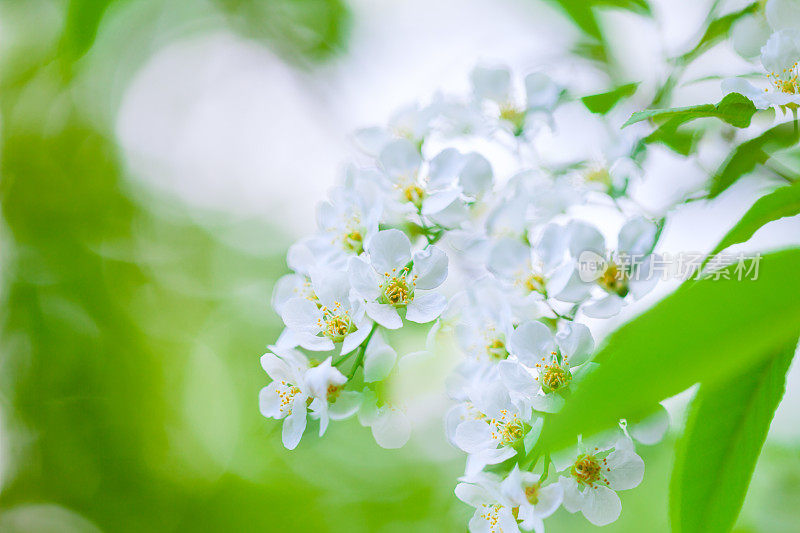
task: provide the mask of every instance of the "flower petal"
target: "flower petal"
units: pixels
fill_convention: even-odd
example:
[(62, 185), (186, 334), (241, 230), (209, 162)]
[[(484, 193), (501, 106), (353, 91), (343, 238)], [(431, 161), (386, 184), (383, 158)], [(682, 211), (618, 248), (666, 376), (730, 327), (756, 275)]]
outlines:
[(431, 246), (426, 249), (414, 253), (412, 275), (416, 275), (416, 288), (425, 290), (436, 288), (444, 282), (447, 276), (448, 270), (448, 257), (446, 253), (436, 246)]
[(282, 430), (282, 442), (287, 449), (292, 450), (297, 447), (305, 430), (307, 422), (306, 417), (306, 399), (304, 395), (296, 395), (292, 404), (292, 413), (285, 419)]
[(436, 319), (441, 313), (447, 305), (447, 300), (445, 296), (436, 292), (419, 292), (414, 295), (412, 302), (407, 306), (406, 319), (418, 323), (426, 323)]
[(609, 294), (601, 299), (583, 307), (583, 311), (586, 316), (593, 318), (609, 318), (619, 313), (623, 306), (623, 299), (615, 294)]
[(410, 140), (404, 139), (400, 139), (389, 142), (380, 152), (379, 161), (380, 165), (391, 178), (410, 177), (414, 175), (422, 162), (421, 156), (415, 145)]
[(467, 453), (477, 453), (483, 450), (496, 447), (495, 442), (492, 436), (490, 425), (486, 422), (481, 420), (467, 420), (458, 425), (455, 432), (454, 439), (455, 444), (461, 449)]
[(588, 358), (594, 348), (594, 340), (588, 327), (583, 324), (573, 322), (565, 325), (561, 332), (556, 336), (556, 340), (562, 353), (566, 355), (571, 366), (576, 366), (585, 362)]
[(372, 325), (372, 321), (369, 320), (364, 323), (360, 324), (357, 330), (347, 335), (344, 339), (342, 344), (341, 355), (349, 353), (360, 345), (366, 338), (371, 330)]
[(493, 179), (493, 171), (490, 163), (486, 158), (479, 154), (474, 152), (469, 152), (464, 158), (464, 164), (459, 176), (459, 182), (464, 193), (469, 196), (475, 197), (480, 195), (487, 191), (491, 187)]
[(259, 410), (264, 417), (277, 419), (281, 417), (280, 407), (281, 401), (277, 393), (278, 381), (274, 381), (267, 386), (261, 389), (259, 395)]
[(363, 257), (354, 257), (349, 260), (348, 269), (349, 281), (356, 294), (369, 302), (378, 298), (380, 294), (379, 286), (381, 282), (381, 279), (370, 264)]
[(411, 245), (407, 236), (401, 231), (394, 229), (380, 231), (373, 236), (367, 246), (367, 251), (369, 255), (370, 261), (376, 271), (379, 275), (389, 273), (394, 269), (400, 269), (411, 260)]
[(409, 421), (403, 412), (394, 408), (388, 408), (386, 411), (379, 415), (377, 419), (371, 426), (372, 433), (378, 445), (387, 449), (393, 449), (400, 448), (405, 445), (409, 438), (411, 429)]
[(380, 325), (388, 329), (398, 329), (402, 327), (403, 323), (396, 309), (392, 306), (388, 304), (382, 304), (375, 302), (367, 302), (365, 307), (367, 315)]
[(616, 450), (607, 456), (607, 465), (610, 470), (604, 473), (609, 483), (609, 487), (614, 490), (626, 490), (634, 488), (640, 484), (643, 478), (645, 465), (641, 457), (631, 450)]
[(307, 299), (298, 297), (292, 299), (284, 304), (281, 317), (288, 328), (292, 329), (299, 332), (303, 332), (315, 334), (321, 330), (317, 322), (323, 317), (316, 304)]
[(500, 103), (506, 103), (509, 99), (510, 84), (511, 80), (509, 71), (504, 68), (488, 68), (479, 66), (472, 70), (470, 77), (474, 92), (478, 98), (487, 99)]
[(354, 391), (344, 391), (339, 393), (339, 394), (335, 401), (329, 404), (328, 410), (329, 416), (331, 420), (341, 420), (350, 417), (358, 411), (362, 401), (361, 394)]
[(649, 220), (643, 217), (634, 217), (625, 223), (620, 230), (618, 238), (618, 244), (617, 248), (618, 252), (625, 253), (634, 256), (640, 256), (651, 253), (657, 231), (656, 224)]
[(660, 405), (654, 413), (640, 421), (636, 422), (629, 421), (628, 430), (631, 436), (639, 442), (646, 445), (652, 445), (661, 441), (669, 427), (669, 416), (666, 409)]
[(531, 321), (520, 324), (511, 335), (509, 345), (513, 354), (517, 356), (520, 361), (528, 366), (532, 366), (541, 360), (542, 357), (550, 358), (550, 353), (555, 350), (555, 345), (551, 331), (542, 322)]
[(372, 338), (366, 348), (364, 363), (364, 382), (371, 382), (380, 381), (386, 378), (394, 367), (397, 357), (396, 351), (390, 346), (386, 342), (381, 334), (377, 333)]
[(600, 485), (593, 488), (586, 489), (586, 493), (581, 510), (588, 521), (597, 526), (603, 526), (611, 523), (617, 520), (621, 512), (621, 503), (619, 498), (614, 491), (606, 487)]
[(594, 226), (582, 221), (574, 221), (569, 224), (569, 251), (573, 257), (578, 258), (582, 252), (587, 251), (595, 252), (600, 255), (605, 255), (605, 240), (601, 233)]

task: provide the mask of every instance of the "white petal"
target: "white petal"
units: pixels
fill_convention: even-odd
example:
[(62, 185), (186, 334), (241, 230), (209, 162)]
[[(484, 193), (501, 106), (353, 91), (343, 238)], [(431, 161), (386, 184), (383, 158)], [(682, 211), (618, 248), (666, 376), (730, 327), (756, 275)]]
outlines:
[(615, 294), (609, 294), (600, 300), (599, 300), (589, 304), (582, 308), (585, 315), (592, 318), (609, 318), (619, 313), (623, 306), (623, 299)]
[(366, 338), (368, 336), (372, 326), (372, 322), (371, 320), (359, 325), (357, 330), (347, 335), (344, 339), (342, 344), (341, 355), (345, 355), (358, 347)]
[(573, 257), (578, 258), (583, 251), (590, 251), (602, 255), (605, 253), (605, 240), (601, 233), (593, 226), (585, 222), (579, 221), (574, 221), (569, 224), (569, 251)]
[(759, 16), (745, 16), (738, 20), (733, 26), (731, 30), (731, 38), (734, 50), (740, 55), (747, 59), (752, 59), (758, 56), (761, 48), (766, 42), (771, 34), (771, 30), (765, 19)]
[(374, 235), (367, 246), (367, 250), (372, 264), (378, 274), (391, 273), (392, 269), (401, 268), (411, 260), (411, 245), (407, 236), (399, 230), (393, 229), (380, 231)]
[(372, 338), (366, 349), (364, 363), (364, 382), (371, 382), (380, 381), (386, 378), (394, 367), (397, 357), (396, 351), (390, 346), (386, 342), (381, 334), (377, 333)]
[(555, 224), (548, 224), (544, 229), (539, 239), (534, 248), (538, 257), (542, 260), (545, 270), (551, 270), (562, 261), (567, 248), (568, 238), (568, 231), (566, 226)]
[(473, 507), (479, 507), (482, 505), (493, 503), (492, 495), (484, 488), (479, 485), (471, 483), (458, 483), (455, 489), (455, 495), (463, 502)]
[(389, 132), (384, 128), (378, 127), (362, 128), (356, 131), (354, 137), (357, 146), (366, 153), (374, 156), (378, 154), (393, 138)]
[(510, 390), (521, 394), (530, 395), (534, 395), (538, 393), (540, 387), (531, 374), (521, 365), (515, 362), (507, 360), (498, 362), (498, 368), (500, 376), (504, 384)]
[(287, 265), (293, 270), (305, 275), (309, 274), (316, 264), (316, 260), (311, 250), (306, 242), (299, 242), (291, 245), (287, 253)]
[(545, 73), (530, 73), (525, 79), (525, 83), (528, 109), (540, 109), (548, 111), (552, 111), (558, 101), (561, 91), (560, 87)]
[(507, 102), (509, 98), (510, 80), (510, 74), (508, 70), (504, 68), (496, 68), (476, 67), (472, 72), (470, 76), (474, 92), (478, 97), (492, 100), (501, 103)]
[(332, 340), (328, 338), (315, 335), (305, 332), (296, 332), (294, 335), (295, 340), (298, 342), (299, 346), (307, 350), (316, 351), (328, 351), (334, 349), (335, 346)]
[(398, 329), (402, 327), (403, 323), (396, 309), (392, 306), (388, 304), (382, 304), (375, 302), (367, 302), (365, 307), (367, 315), (380, 325), (388, 329)]
[(643, 217), (634, 217), (623, 225), (619, 233), (618, 240), (618, 251), (635, 256), (640, 256), (651, 252), (654, 242), (657, 230), (656, 224), (649, 220)]
[(490, 425), (486, 422), (481, 420), (468, 420), (461, 423), (456, 429), (454, 437), (454, 442), (459, 448), (468, 453), (477, 453), (487, 449), (496, 447), (494, 439), (492, 437)]
[(435, 190), (447, 188), (453, 185), (464, 164), (464, 157), (459, 150), (452, 148), (447, 148), (435, 156), (431, 161), (428, 175), (429, 177), (428, 185), (431, 190)]
[(772, 34), (772, 35), (762, 49), (761, 62), (767, 72), (782, 75), (784, 69), (789, 69), (800, 56), (800, 30), (796, 29), (783, 29)]
[(621, 512), (621, 503), (619, 498), (613, 490), (603, 486), (596, 486), (587, 490), (581, 511), (590, 523), (599, 526), (603, 526), (611, 523), (617, 520)]
[(532, 406), (537, 411), (548, 413), (557, 413), (562, 409), (565, 403), (564, 397), (557, 393), (551, 391), (551, 393), (535, 395), (532, 399)]
[(632, 437), (643, 444), (648, 445), (656, 444), (661, 441), (669, 427), (669, 416), (666, 409), (660, 405), (655, 412), (641, 421), (630, 423), (629, 420), (628, 431)]
[(268, 418), (280, 418), (281, 414), (280, 409), (281, 400), (277, 394), (277, 390), (278, 382), (274, 381), (267, 386), (261, 389), (259, 395), (259, 408), (262, 415)]
[(510, 280), (523, 273), (530, 268), (530, 260), (531, 252), (529, 247), (520, 241), (515, 239), (506, 238), (497, 242), (492, 248), (489, 254), (489, 259), (487, 265), (489, 271), (507, 280)]
[(536, 515), (541, 518), (546, 518), (556, 511), (561, 504), (564, 498), (564, 494), (563, 487), (558, 483), (554, 483), (541, 488), (538, 493), (538, 501), (535, 507)]
[(293, 298), (287, 302), (283, 307), (283, 313), (280, 315), (287, 327), (299, 332), (315, 333), (321, 330), (317, 321), (321, 319), (322, 315), (316, 304), (305, 298)]
[(478, 153), (472, 152), (465, 156), (464, 166), (460, 173), (459, 182), (463, 191), (466, 195), (475, 197), (480, 195), (487, 191), (492, 185), (493, 175), (492, 167), (488, 160)]
[(626, 450), (614, 450), (607, 458), (607, 464), (610, 471), (603, 473), (609, 482), (609, 487), (614, 490), (626, 490), (634, 488), (640, 484), (643, 478), (645, 465), (642, 459), (635, 452)]
[(563, 507), (572, 514), (580, 510), (583, 506), (584, 495), (578, 489), (577, 481), (571, 477), (560, 477), (559, 482), (563, 491)]
[(345, 376), (336, 368), (332, 366), (332, 357), (328, 357), (323, 363), (309, 369), (305, 373), (305, 381), (311, 394), (317, 398), (321, 398), (326, 400), (328, 388), (331, 385), (339, 386), (344, 384), (347, 380)]
[(306, 400), (304, 396), (299, 395), (295, 397), (292, 406), (292, 413), (285, 419), (282, 430), (282, 442), (287, 449), (292, 450), (298, 445), (305, 430), (306, 426)]
[(765, 10), (766, 18), (773, 30), (778, 30), (796, 28), (800, 27), (800, 4), (795, 0), (770, 0), (766, 3)]
[(456, 188), (451, 188), (438, 191), (427, 196), (423, 201), (421, 210), (422, 214), (429, 217), (440, 213), (456, 202), (460, 203), (460, 190)]
[(272, 305), (276, 312), (281, 313), (284, 304), (293, 298), (297, 296), (300, 291), (304, 286), (305, 278), (297, 274), (287, 274), (278, 279), (273, 289), (272, 296)]
[(447, 277), (448, 267), (448, 257), (446, 253), (436, 246), (431, 246), (426, 249), (416, 252), (413, 257), (414, 265), (413, 263), (412, 275), (417, 276), (416, 283), (416, 289), (434, 289), (443, 283)]
[(328, 411), (329, 415), (332, 420), (341, 420), (350, 417), (358, 411), (362, 401), (361, 394), (354, 391), (345, 391), (340, 393), (334, 402), (329, 404)]
[[(551, 279), (551, 283), (547, 286), (553, 285), (553, 295), (556, 299), (567, 302), (580, 302), (589, 296), (594, 284), (585, 282), (581, 279), (581, 274), (577, 271), (572, 264), (566, 263), (564, 267), (559, 268), (560, 276), (560, 282), (556, 287), (555, 278)], [(564, 278), (566, 278), (567, 282), (563, 282)]]
[(528, 321), (517, 327), (511, 335), (509, 344), (512, 353), (518, 357), (520, 361), (529, 366), (533, 366), (544, 357), (549, 360), (551, 356), (551, 352), (555, 350), (555, 345), (551, 331), (542, 322)]
[(391, 408), (377, 418), (371, 427), (373, 436), (379, 446), (388, 449), (392, 449), (401, 448), (409, 440), (411, 428), (409, 422), (403, 411)]
[(388, 175), (392, 177), (410, 176), (416, 172), (422, 161), (421, 156), (416, 147), (412, 142), (406, 139), (400, 139), (392, 141), (381, 150), (379, 158), (381, 166)]
[(381, 282), (381, 278), (377, 274), (371, 265), (361, 257), (354, 257), (349, 260), (348, 269), (349, 279), (350, 283), (357, 294), (368, 301), (376, 300), (380, 294), (379, 286)]
[(344, 305), (348, 303), (351, 287), (347, 271), (330, 271), (316, 270), (311, 273), (312, 285), (315, 293), (322, 304), (331, 308), (335, 307), (337, 303)]
[(416, 292), (411, 303), (407, 306), (406, 319), (418, 323), (426, 323), (436, 319), (441, 313), (447, 305), (447, 300), (445, 296), (436, 292)]
[(269, 376), (275, 381), (291, 381), (292, 377), (292, 373), (287, 363), (272, 353), (268, 352), (261, 356), (260, 361), (262, 367)]
[(568, 361), (571, 366), (576, 366), (585, 362), (594, 348), (594, 340), (588, 327), (583, 324), (573, 322), (566, 324), (561, 332), (556, 336), (556, 340), (560, 348), (562, 353), (568, 357)]

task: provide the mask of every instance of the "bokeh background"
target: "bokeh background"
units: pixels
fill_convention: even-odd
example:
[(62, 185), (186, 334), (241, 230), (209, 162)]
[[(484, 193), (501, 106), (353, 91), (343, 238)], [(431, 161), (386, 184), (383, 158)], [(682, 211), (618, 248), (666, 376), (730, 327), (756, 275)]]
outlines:
[[(669, 67), (663, 59), (681, 53), (697, 36), (712, 1), (651, 0), (652, 14), (643, 16), (636, 1), (572, 2), (525, 0), (0, 0), (0, 195), (3, 221), (0, 230), (0, 532), (186, 531), (419, 532), (464, 531), (471, 510), (452, 495), (464, 459), (446, 443), (439, 418), (446, 407), (442, 384), (452, 354), (443, 354), (435, 370), (410, 371), (401, 386), (416, 426), (411, 442), (401, 451), (382, 450), (355, 420), (334, 424), (322, 441), (309, 434), (294, 453), (281, 448), (280, 425), (259, 416), (256, 396), (267, 381), (258, 358), (280, 331), (280, 320), (268, 306), (272, 285), (287, 269), (283, 256), (292, 240), (314, 230), (314, 207), (356, 154), (351, 130), (385, 121), (399, 105), (429, 97), (437, 90), (466, 91), (468, 71), (479, 62), (504, 63), (523, 73), (543, 69), (591, 89), (595, 81), (569, 52), (577, 48), (602, 65), (604, 74), (656, 85)], [(778, 413), (737, 526), (738, 531), (794, 532), (800, 498), (800, 378), (795, 364), (786, 398)], [(674, 429), (664, 443), (641, 450), (648, 468), (642, 486), (623, 495), (623, 515), (608, 531), (667, 531), (667, 487), (675, 435), (680, 429), (683, 397), (671, 401)], [(673, 250), (708, 250), (754, 199), (760, 185), (745, 181), (713, 205), (689, 206), (675, 216), (664, 237)], [(646, 180), (651, 206), (663, 206), (704, 179), (703, 168), (663, 153)], [(738, 73), (746, 64), (723, 44), (696, 62), (697, 75)], [(768, 248), (800, 240), (800, 225), (789, 219), (766, 226), (750, 246)], [(686, 84), (676, 91), (676, 105), (719, 100), (719, 82)], [(547, 522), (550, 531), (591, 530), (592, 525), (561, 510)], [(672, 288), (667, 284), (649, 298), (644, 307)], [(401, 341), (411, 347), (423, 341), (413, 334)]]

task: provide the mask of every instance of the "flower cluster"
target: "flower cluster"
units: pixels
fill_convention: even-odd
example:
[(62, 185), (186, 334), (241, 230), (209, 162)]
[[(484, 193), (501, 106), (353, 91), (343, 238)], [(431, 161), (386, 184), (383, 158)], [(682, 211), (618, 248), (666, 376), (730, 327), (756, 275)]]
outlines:
[[(765, 20), (751, 17), (740, 22), (733, 34), (735, 48), (746, 55), (746, 51), (758, 47), (760, 42), (760, 61), (766, 72), (767, 87), (759, 89), (744, 78), (729, 78), (722, 81), (722, 87), (725, 92), (737, 92), (749, 98), (759, 108), (779, 107), (784, 106), (796, 110), (800, 102), (800, 71), (797, 67), (800, 63), (800, 4), (793, 0), (767, 0), (764, 10)], [(765, 33), (769, 36), (764, 44), (763, 40)]]
[[(595, 343), (586, 321), (611, 317), (653, 286), (639, 271), (649, 266), (661, 224), (642, 215), (626, 192), (640, 173), (634, 143), (619, 142), (602, 158), (590, 157), (556, 169), (543, 163), (534, 150), (538, 133), (553, 129), (553, 111), (571, 102), (567, 91), (543, 73), (530, 74), (518, 87), (507, 69), (480, 67), (472, 71), (472, 94), (467, 98), (438, 96), (428, 105), (403, 109), (386, 127), (365, 129), (356, 135), (367, 162), (349, 168), (343, 182), (318, 209), (318, 233), (291, 246), (287, 261), (293, 272), (279, 279), (272, 303), (287, 327), (261, 363), (273, 382), (261, 391), (261, 412), (266, 417), (284, 420), (283, 437), (287, 449), (297, 446), (309, 418), (318, 422), (321, 436), (330, 421), (356, 415), (384, 448), (400, 447), (408, 440), (411, 426), (400, 405), (391, 401), (381, 384), (399, 370), (391, 336), (409, 323), (430, 324), (424, 350), (434, 355), (444, 336), (454, 336), (464, 356), (446, 383), (454, 404), (444, 420), (448, 440), (467, 455), (465, 472), (455, 490), (459, 498), (476, 509), (469, 526), (472, 532), (542, 530), (543, 520), (561, 506), (600, 526), (616, 520), (622, 510), (617, 491), (634, 488), (642, 479), (645, 467), (632, 442), (656, 443), (667, 428), (664, 412), (640, 425), (621, 423), (605, 440), (590, 445), (576, 436), (577, 448), (558, 452), (538, 448), (537, 439), (547, 417), (556, 416), (597, 363), (591, 361)], [(577, 215), (582, 207), (595, 205), (614, 211), (618, 225), (610, 232)], [(583, 255), (590, 254), (602, 268), (588, 276), (581, 269)]]

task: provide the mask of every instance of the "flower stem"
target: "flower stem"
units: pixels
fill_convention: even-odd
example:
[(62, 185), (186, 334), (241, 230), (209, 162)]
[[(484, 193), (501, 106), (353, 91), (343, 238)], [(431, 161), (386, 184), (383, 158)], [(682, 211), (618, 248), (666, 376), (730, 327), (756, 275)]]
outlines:
[(372, 327), (369, 333), (357, 350), (357, 355), (352, 367), (347, 377), (348, 381), (352, 380), (358, 368), (362, 365), (364, 358), (366, 348), (371, 338), (375, 332), (377, 328), (377, 323), (373, 323)]

